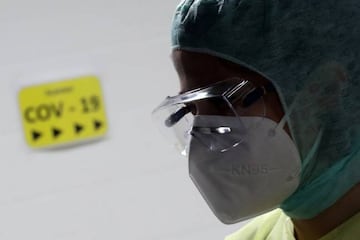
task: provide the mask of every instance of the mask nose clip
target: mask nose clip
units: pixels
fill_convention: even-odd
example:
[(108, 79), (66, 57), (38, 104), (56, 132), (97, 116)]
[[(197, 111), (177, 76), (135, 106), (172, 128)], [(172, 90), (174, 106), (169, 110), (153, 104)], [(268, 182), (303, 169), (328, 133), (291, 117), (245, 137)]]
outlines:
[(218, 127), (195, 127), (195, 125), (192, 129), (192, 131), (195, 131), (204, 134), (227, 134), (232, 132), (232, 131), (231, 127), (224, 126)]

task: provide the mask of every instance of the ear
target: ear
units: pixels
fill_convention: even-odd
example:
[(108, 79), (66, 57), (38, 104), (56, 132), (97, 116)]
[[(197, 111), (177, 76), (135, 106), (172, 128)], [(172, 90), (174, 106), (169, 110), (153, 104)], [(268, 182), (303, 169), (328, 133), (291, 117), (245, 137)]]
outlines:
[(326, 63), (323, 67), (324, 67), (324, 70), (326, 70), (331, 74), (332, 74), (333, 79), (335, 79), (338, 81), (342, 82), (346, 82), (348, 77), (347, 78), (347, 73), (344, 67), (340, 63), (334, 62), (328, 62), (330, 63)]
[(305, 82), (306, 89), (309, 93), (322, 99), (333, 99), (339, 96), (342, 90), (346, 88), (348, 76), (344, 66), (337, 62), (331, 61), (332, 62), (327, 62), (319, 66), (310, 74), (308, 79)]

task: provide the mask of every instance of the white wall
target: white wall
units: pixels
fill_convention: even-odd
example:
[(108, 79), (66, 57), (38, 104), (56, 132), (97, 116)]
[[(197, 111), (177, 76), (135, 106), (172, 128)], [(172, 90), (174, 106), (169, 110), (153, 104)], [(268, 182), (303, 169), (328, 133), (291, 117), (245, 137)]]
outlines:
[[(170, 21), (178, 0), (159, 1), (133, 0), (129, 1), (103, 0), (63, 0), (59, 1), (31, 0), (0, 0), (0, 161), (0, 239), (9, 240), (97, 240), (126, 239), (169, 240), (221, 239), (242, 225), (222, 225), (213, 215), (189, 179), (187, 172), (187, 162), (165, 143), (151, 121), (150, 112), (167, 94), (175, 94), (178, 89), (177, 80), (169, 58), (170, 48)], [(97, 73), (102, 80), (110, 126), (107, 138), (102, 141), (74, 148), (48, 151), (30, 149), (25, 145), (17, 103), (17, 92), (21, 87), (36, 83), (36, 76), (71, 76), (78, 73)]]

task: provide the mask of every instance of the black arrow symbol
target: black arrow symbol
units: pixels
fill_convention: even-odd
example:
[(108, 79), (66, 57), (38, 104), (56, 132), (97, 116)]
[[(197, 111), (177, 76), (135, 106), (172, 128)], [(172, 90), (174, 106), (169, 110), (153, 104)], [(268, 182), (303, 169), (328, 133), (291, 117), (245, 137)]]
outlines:
[(32, 132), (32, 137), (34, 141), (35, 141), (41, 137), (43, 135), (39, 132), (34, 130)]
[(56, 138), (63, 132), (59, 129), (55, 128), (54, 128), (52, 129), (53, 137)]
[(102, 127), (103, 123), (102, 125), (102, 122), (95, 120), (94, 123), (95, 130), (97, 130)]
[(76, 133), (78, 134), (82, 131), (84, 127), (82, 125), (75, 123), (74, 128)]

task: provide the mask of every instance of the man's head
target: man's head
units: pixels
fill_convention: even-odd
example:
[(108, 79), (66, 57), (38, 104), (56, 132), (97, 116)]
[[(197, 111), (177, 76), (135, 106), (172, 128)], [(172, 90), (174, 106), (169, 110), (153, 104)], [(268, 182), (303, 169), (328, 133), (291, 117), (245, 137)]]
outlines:
[(281, 117), (286, 121), (302, 160), (301, 182), (298, 190), (281, 205), (288, 215), (295, 218), (311, 218), (331, 205), (360, 180), (360, 176), (353, 171), (360, 165), (359, 151), (360, 141), (360, 86), (359, 82), (360, 70), (360, 50), (358, 46), (360, 14), (360, 10), (356, 0), (348, 0), (333, 4), (328, 1), (284, 1), (238, 0), (223, 1), (217, 0), (184, 0), (177, 7), (173, 21), (172, 36), (173, 56), (175, 65), (180, 77), (181, 91), (185, 91), (216, 82), (233, 74), (247, 78), (257, 86), (269, 81), (275, 87), (277, 95), (273, 93), (264, 95), (264, 99), (271, 98), (265, 103), (271, 105), (266, 108), (274, 111), (270, 117), (277, 122)]

